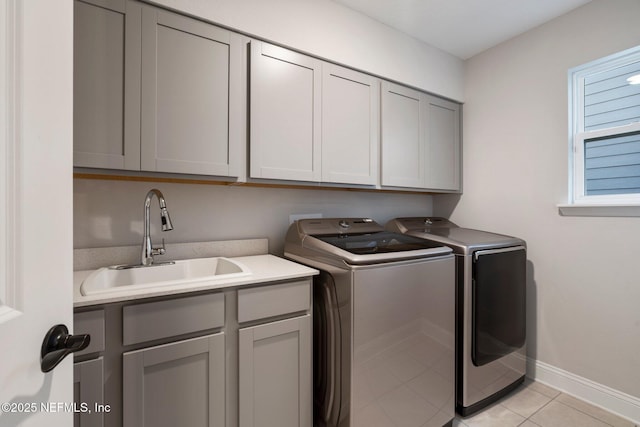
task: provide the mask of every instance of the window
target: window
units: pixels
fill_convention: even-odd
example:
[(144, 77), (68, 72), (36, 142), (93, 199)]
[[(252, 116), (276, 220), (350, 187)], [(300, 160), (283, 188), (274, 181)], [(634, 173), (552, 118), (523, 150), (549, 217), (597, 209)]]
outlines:
[(634, 48), (603, 58), (573, 69), (569, 71), (570, 98), (569, 103), (570, 111), (571, 177), (571, 204), (617, 205), (640, 205), (640, 46)]

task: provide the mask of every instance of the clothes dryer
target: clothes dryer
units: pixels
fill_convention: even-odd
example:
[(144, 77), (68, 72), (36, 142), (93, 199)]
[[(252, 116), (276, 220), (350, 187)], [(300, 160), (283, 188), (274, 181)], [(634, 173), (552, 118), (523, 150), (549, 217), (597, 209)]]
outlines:
[(427, 241), (448, 246), (454, 251), (456, 262), (456, 350), (455, 355), (456, 377), (456, 411), (464, 417), (472, 414), (503, 397), (524, 381), (526, 366), (526, 244), (522, 239), (489, 232), (459, 227), (445, 218), (433, 217), (396, 218), (385, 225), (387, 230), (421, 238)]

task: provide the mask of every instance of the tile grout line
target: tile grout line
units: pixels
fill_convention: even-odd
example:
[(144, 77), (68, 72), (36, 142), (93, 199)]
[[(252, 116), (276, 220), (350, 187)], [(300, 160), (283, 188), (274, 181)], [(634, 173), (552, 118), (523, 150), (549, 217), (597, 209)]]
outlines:
[[(557, 398), (557, 396), (553, 398), (552, 398), (546, 403), (539, 408), (532, 414), (528, 417), (527, 417), (525, 421), (529, 421), (536, 425), (539, 425), (531, 419), (534, 415), (541, 411), (542, 409), (546, 407)], [(560, 395), (559, 393), (558, 396)]]
[[(574, 410), (592, 418), (606, 425), (612, 427), (616, 427), (611, 424), (603, 420), (584, 411), (559, 401), (555, 402), (566, 407)], [(562, 395), (562, 391), (558, 396), (551, 401), (555, 401), (558, 397)], [(577, 399), (586, 404), (590, 403)]]
[[(555, 397), (550, 396), (535, 390), (531, 390), (533, 391), (550, 399), (550, 400), (539, 408), (528, 417), (527, 417), (517, 426), (520, 427), (528, 421), (532, 424), (539, 427), (545, 427), (532, 420), (534, 416), (543, 410), (553, 402), (555, 402), (565, 408), (575, 411), (607, 426), (612, 427), (616, 425), (601, 418), (583, 410), (561, 401), (559, 399), (562, 395), (571, 396), (559, 391)], [(502, 406), (506, 410), (514, 414), (521, 415), (502, 404), (504, 402), (496, 402), (496, 405)], [(459, 423), (460, 427), (469, 427), (464, 421), (464, 419), (458, 418), (456, 413), (456, 417)], [(631, 422), (634, 427), (640, 427), (638, 424)], [(590, 403), (577, 399), (578, 400), (588, 405)]]

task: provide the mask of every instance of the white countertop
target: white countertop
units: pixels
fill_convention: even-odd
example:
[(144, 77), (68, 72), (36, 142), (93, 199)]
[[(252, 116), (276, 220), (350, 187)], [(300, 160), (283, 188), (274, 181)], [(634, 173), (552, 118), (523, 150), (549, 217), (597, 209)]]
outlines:
[(102, 304), (160, 296), (175, 295), (192, 292), (273, 282), (309, 277), (318, 274), (318, 270), (272, 255), (255, 255), (229, 258), (240, 262), (250, 269), (252, 274), (223, 281), (202, 282), (142, 289), (117, 291), (86, 296), (81, 295), (80, 287), (84, 279), (90, 275), (94, 270), (74, 271), (74, 308)]

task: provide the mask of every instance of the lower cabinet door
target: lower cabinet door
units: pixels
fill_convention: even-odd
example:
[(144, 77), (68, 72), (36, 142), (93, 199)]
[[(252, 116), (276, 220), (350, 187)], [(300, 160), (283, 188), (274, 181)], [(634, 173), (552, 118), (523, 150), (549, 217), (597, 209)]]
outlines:
[(104, 406), (104, 391), (103, 357), (100, 358), (83, 362), (78, 362), (74, 364), (74, 401), (75, 405), (74, 416), (74, 427), (104, 427), (104, 413), (107, 409)]
[(225, 427), (225, 344), (224, 333), (211, 335), (148, 348), (123, 354), (123, 427), (173, 427), (178, 426), (201, 427)]
[(239, 329), (239, 427), (299, 427), (312, 425), (312, 405), (311, 325), (310, 315)]

